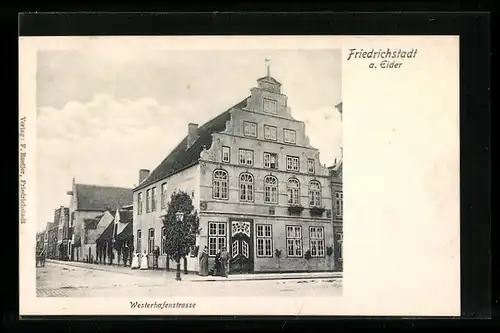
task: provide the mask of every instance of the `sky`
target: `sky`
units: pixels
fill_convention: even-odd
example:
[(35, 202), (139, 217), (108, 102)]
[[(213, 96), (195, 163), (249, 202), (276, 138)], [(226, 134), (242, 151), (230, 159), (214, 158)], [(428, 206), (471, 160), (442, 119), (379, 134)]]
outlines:
[(127, 187), (133, 188), (138, 182), (139, 169), (154, 169), (187, 133), (187, 125), (191, 122), (201, 125), (249, 95), (252, 87), (256, 86), (256, 79), (266, 74), (265, 59), (270, 59), (271, 75), (283, 84), (282, 92), (288, 96), (288, 103), (293, 117), (306, 123), (306, 132), (312, 145), (319, 149), (321, 164), (331, 165), (339, 158), (342, 137), (340, 115), (334, 106), (342, 101), (340, 51), (335, 49), (287, 50), (227, 50), (199, 51), (130, 49), (125, 52), (108, 52), (102, 48), (64, 51), (38, 51), (37, 60), (37, 229), (41, 230), (53, 219), (54, 209), (70, 204), (66, 191), (71, 190), (73, 177), (79, 183)]

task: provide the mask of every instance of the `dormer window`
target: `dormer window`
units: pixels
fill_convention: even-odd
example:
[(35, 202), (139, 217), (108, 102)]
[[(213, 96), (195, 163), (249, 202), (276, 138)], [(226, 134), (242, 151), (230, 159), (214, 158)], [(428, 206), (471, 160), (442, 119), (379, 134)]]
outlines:
[(263, 101), (263, 108), (264, 112), (275, 114), (277, 113), (277, 104), (275, 100), (264, 98)]

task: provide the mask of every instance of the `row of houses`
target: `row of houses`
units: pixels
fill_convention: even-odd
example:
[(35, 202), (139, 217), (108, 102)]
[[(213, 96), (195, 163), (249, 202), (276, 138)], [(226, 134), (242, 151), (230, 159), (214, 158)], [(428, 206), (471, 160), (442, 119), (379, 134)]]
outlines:
[[(183, 191), (190, 194), (194, 208), (199, 215), (200, 231), (196, 241), (197, 248), (208, 247), (210, 265), (224, 245), (230, 253), (230, 273), (342, 270), (343, 230), (342, 158), (331, 167), (320, 164), (319, 150), (311, 145), (305, 130), (305, 123), (292, 117), (286, 94), (281, 93), (281, 83), (271, 76), (269, 68), (267, 75), (257, 80), (257, 85), (249, 90), (251, 94), (202, 126), (190, 122), (186, 135), (164, 160), (153, 170), (140, 169), (138, 185), (133, 188), (119, 188), (73, 183), (68, 207), (61, 207), (56, 210), (53, 224), (47, 224), (46, 234), (48, 244), (55, 242), (57, 246), (48, 245), (51, 255), (60, 259), (106, 263), (122, 261), (133, 252), (147, 253), (152, 263), (152, 252), (157, 245), (160, 249), (159, 267), (174, 267), (164, 250), (166, 234), (161, 218), (167, 214), (168, 200), (174, 192)], [(197, 250), (186, 262), (187, 270), (194, 271), (198, 269)], [(342, 103), (336, 106), (342, 114)]]
[(45, 230), (40, 238), (44, 242), (39, 242), (46, 251), (48, 258), (69, 261), (82, 261), (92, 263), (114, 263), (123, 262), (122, 253), (127, 252), (126, 262), (130, 262), (129, 258), (133, 253), (127, 250), (132, 242), (132, 188), (124, 188), (83, 184), (78, 184), (73, 180), (72, 190), (66, 193), (71, 196), (69, 208), (62, 206), (54, 211), (54, 222), (48, 222)]

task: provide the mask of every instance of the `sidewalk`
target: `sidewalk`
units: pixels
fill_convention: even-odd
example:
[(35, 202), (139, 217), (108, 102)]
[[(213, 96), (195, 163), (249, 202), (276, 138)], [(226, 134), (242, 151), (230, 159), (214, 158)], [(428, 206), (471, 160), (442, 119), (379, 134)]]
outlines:
[(277, 280), (300, 279), (337, 279), (342, 278), (343, 275), (342, 272), (313, 272), (309, 273), (306, 272), (302, 273), (264, 273), (242, 274), (231, 274), (226, 278), (218, 276), (205, 276), (207, 277), (198, 276), (196, 280), (192, 281), (201, 282), (226, 281), (236, 281)]
[[(192, 272), (185, 274), (182, 272), (181, 276), (182, 280), (197, 282), (250, 281), (278, 280), (299, 279), (337, 279), (342, 278), (343, 274), (342, 272), (338, 272), (284, 273), (265, 273), (243, 274), (231, 274), (226, 278), (218, 276), (200, 276)], [(151, 269), (145, 270), (131, 269), (130, 267), (126, 267), (115, 265), (101, 265), (80, 262), (51, 260), (47, 259), (46, 261), (50, 263), (96, 270), (112, 272), (137, 276), (152, 277), (168, 279), (174, 279), (175, 277), (176, 271), (171, 269), (170, 271), (163, 269), (155, 270)]]
[[(95, 264), (80, 262), (70, 261), (61, 261), (57, 260), (47, 259), (45, 262), (63, 266), (77, 267), (94, 270), (125, 274), (135, 276), (151, 277), (155, 278), (170, 279), (175, 280), (176, 271), (172, 268), (169, 272), (165, 269), (160, 269), (156, 270), (150, 269), (147, 270), (131, 269), (130, 266), (126, 267), (117, 265), (113, 265)], [(197, 274), (192, 272), (184, 274), (182, 270), (181, 275), (181, 279), (186, 281), (201, 278)]]

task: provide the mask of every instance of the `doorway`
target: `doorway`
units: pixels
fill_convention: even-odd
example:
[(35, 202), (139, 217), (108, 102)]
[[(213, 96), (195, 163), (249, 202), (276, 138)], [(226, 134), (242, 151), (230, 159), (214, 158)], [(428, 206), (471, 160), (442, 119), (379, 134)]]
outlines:
[(253, 253), (252, 230), (252, 225), (251, 221), (236, 221), (231, 221), (231, 241), (227, 250), (230, 252), (230, 261), (229, 272), (232, 274), (247, 274), (253, 272)]

